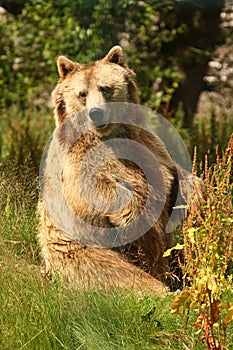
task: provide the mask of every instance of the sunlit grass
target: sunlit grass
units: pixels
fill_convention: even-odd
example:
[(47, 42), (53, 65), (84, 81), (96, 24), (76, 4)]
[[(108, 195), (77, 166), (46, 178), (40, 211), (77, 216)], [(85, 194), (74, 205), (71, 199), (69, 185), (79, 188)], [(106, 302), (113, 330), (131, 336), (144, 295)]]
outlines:
[(45, 280), (40, 273), (40, 267), (29, 264), (23, 259), (15, 256), (5, 249), (6, 256), (1, 256), (0, 306), (1, 310), (0, 321), (1, 334), (0, 339), (1, 349), (47, 349), (83, 349), (90, 350), (99, 349), (104, 350), (119, 349), (141, 349), (145, 350), (156, 349), (182, 349), (184, 343), (191, 349), (202, 349), (203, 347), (194, 346), (194, 341), (190, 335), (185, 334), (182, 318), (171, 314), (170, 307), (173, 297), (160, 298), (130, 293), (113, 292), (107, 294), (99, 292), (66, 290), (58, 281)]

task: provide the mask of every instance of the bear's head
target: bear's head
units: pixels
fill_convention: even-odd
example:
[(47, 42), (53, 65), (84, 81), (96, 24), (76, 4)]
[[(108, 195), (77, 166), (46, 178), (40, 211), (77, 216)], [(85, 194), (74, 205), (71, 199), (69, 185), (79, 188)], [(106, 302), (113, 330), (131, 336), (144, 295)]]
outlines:
[(63, 56), (59, 57), (57, 62), (58, 70), (60, 77), (58, 84), (53, 92), (53, 98), (55, 105), (55, 115), (56, 125), (59, 126), (68, 118), (75, 115), (79, 115), (80, 112), (85, 111), (87, 122), (87, 127), (93, 131), (97, 131), (104, 134), (109, 122), (105, 106), (114, 102), (121, 102), (138, 103), (137, 90), (134, 80), (134, 73), (124, 63), (122, 48), (119, 46), (114, 46), (103, 59), (99, 60), (87, 65), (74, 62)]

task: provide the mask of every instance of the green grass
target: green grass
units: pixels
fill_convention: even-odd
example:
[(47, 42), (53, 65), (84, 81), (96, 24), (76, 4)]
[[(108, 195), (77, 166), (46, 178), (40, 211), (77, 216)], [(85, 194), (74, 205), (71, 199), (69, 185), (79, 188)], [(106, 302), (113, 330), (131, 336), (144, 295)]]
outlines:
[(178, 328), (177, 319), (169, 313), (170, 300), (162, 301), (156, 298), (143, 297), (139, 298), (132, 294), (111, 293), (107, 294), (88, 292), (77, 292), (65, 290), (58, 282), (44, 281), (37, 266), (30, 266), (23, 261), (9, 256), (2, 264), (3, 273), (1, 277), (1, 335), (0, 342), (2, 349), (102, 349), (179, 349), (178, 345), (174, 346), (172, 339)]
[(29, 265), (24, 259), (16, 257), (8, 251), (8, 256), (1, 258), (0, 306), (1, 310), (0, 323), (0, 349), (47, 349), (83, 349), (88, 350), (135, 349), (185, 349), (184, 344), (190, 349), (205, 349), (204, 345), (195, 343), (193, 337), (185, 333), (182, 318), (170, 314), (170, 307), (173, 297), (168, 297), (163, 300), (157, 297), (137, 296), (132, 293), (125, 294), (118, 292), (105, 294), (101, 293), (73, 291), (64, 289), (58, 282), (45, 281), (41, 275), (39, 266)]
[(157, 297), (139, 296), (129, 293), (112, 292), (107, 294), (103, 293), (73, 291), (65, 289), (60, 285), (59, 281), (55, 282), (44, 280), (40, 273), (40, 267), (29, 264), (23, 259), (15, 256), (8, 251), (6, 257), (1, 257), (0, 306), (1, 310), (0, 323), (0, 349), (47, 349), (80, 349), (91, 350), (97, 349), (101, 350), (122, 349), (128, 350), (139, 349), (147, 350), (154, 349), (183, 349), (183, 343), (191, 349), (204, 349), (204, 346), (192, 347), (193, 339), (184, 332), (181, 318), (170, 314), (170, 307), (173, 297), (168, 297), (163, 300)]

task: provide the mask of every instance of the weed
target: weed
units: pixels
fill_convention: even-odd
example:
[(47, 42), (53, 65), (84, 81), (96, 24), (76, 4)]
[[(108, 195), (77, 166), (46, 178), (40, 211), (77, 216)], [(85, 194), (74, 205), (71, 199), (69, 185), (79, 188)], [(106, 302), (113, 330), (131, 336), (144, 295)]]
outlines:
[[(219, 154), (218, 149), (216, 149), (216, 164), (210, 168), (208, 165), (208, 160), (206, 156), (204, 177), (205, 193), (199, 199), (200, 205), (197, 205), (197, 201), (193, 199), (189, 206), (189, 212), (184, 222), (183, 228), (184, 240), (184, 255), (185, 263), (183, 267), (184, 275), (188, 282), (188, 286), (177, 297), (172, 305), (172, 314), (180, 314), (182, 311), (187, 310), (187, 325), (190, 325), (190, 315), (194, 313), (195, 317), (193, 324), (198, 329), (198, 333), (202, 333), (208, 349), (213, 350), (222, 350), (227, 348), (227, 329), (229, 325), (233, 320), (233, 302), (223, 302), (223, 293), (232, 288), (232, 282), (233, 274), (229, 274), (229, 267), (232, 262), (233, 252), (232, 227), (233, 222), (232, 199), (233, 188), (232, 177), (233, 133), (222, 157)], [(195, 171), (195, 159), (194, 161), (194, 173)]]

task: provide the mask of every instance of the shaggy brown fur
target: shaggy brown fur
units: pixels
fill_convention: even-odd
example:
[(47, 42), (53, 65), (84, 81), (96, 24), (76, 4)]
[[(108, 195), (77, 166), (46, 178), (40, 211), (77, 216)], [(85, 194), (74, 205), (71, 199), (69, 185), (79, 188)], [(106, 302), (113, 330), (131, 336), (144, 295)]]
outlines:
[[(165, 250), (171, 247), (172, 241), (171, 236), (165, 230), (172, 208), (175, 204), (178, 185), (177, 168), (161, 141), (144, 128), (145, 124), (143, 113), (134, 112), (134, 105), (128, 110), (132, 112), (127, 114), (128, 124), (107, 124), (102, 127), (95, 125), (88, 114), (81, 111), (90, 112), (93, 107), (98, 107), (110, 102), (121, 102), (138, 103), (137, 90), (134, 81), (134, 73), (124, 65), (122, 51), (119, 46), (114, 46), (102, 60), (97, 61), (90, 65), (75, 63), (62, 56), (58, 58), (58, 68), (60, 79), (53, 93), (56, 127), (48, 152), (45, 188), (47, 195), (54, 199), (54, 209), (56, 205), (56, 184), (50, 182), (50, 176), (52, 172), (56, 172), (55, 160), (60, 156), (60, 150), (65, 149), (67, 153), (62, 166), (61, 178), (64, 195), (69, 206), (76, 215), (84, 221), (97, 227), (114, 228), (124, 227), (127, 223), (132, 222), (144, 208), (150, 189), (152, 194), (152, 209), (143, 214), (145, 223), (155, 215), (157, 200), (166, 201), (160, 216), (147, 233), (133, 242), (119, 248), (109, 249), (85, 245), (78, 242), (78, 232), (76, 237), (56, 227), (43, 202), (40, 205), (40, 231), (39, 238), (42, 254), (45, 264), (45, 272), (61, 271), (75, 286), (107, 289), (112, 288), (129, 288), (133, 286), (138, 290), (149, 289), (162, 292), (163, 288), (162, 284), (152, 277), (163, 277), (167, 270), (167, 265), (165, 260), (162, 256)], [(145, 175), (141, 169), (131, 161), (119, 159), (111, 147), (104, 147), (104, 154), (112, 156), (112, 160), (106, 163), (97, 174), (97, 182), (98, 190), (106, 202), (110, 203), (115, 200), (119, 189), (127, 194), (129, 190), (128, 183), (133, 194), (132, 198), (124, 208), (116, 211), (100, 211), (91, 205), (92, 194), (88, 186), (92, 180), (89, 167), (80, 170), (83, 160), (87, 153), (105, 141), (117, 138), (135, 141), (139, 145), (143, 145), (155, 155), (156, 162), (146, 153), (140, 155), (143, 164), (147, 164), (148, 171), (153, 175), (157, 182), (156, 186), (147, 183)], [(101, 161), (102, 152), (96, 152), (92, 163)], [(70, 130), (67, 126), (70, 120), (75, 124), (75, 129)], [(80, 181), (82, 182), (88, 202), (80, 189)], [(142, 128), (132, 125), (135, 120)], [(165, 188), (165, 192), (161, 193), (161, 188)]]

